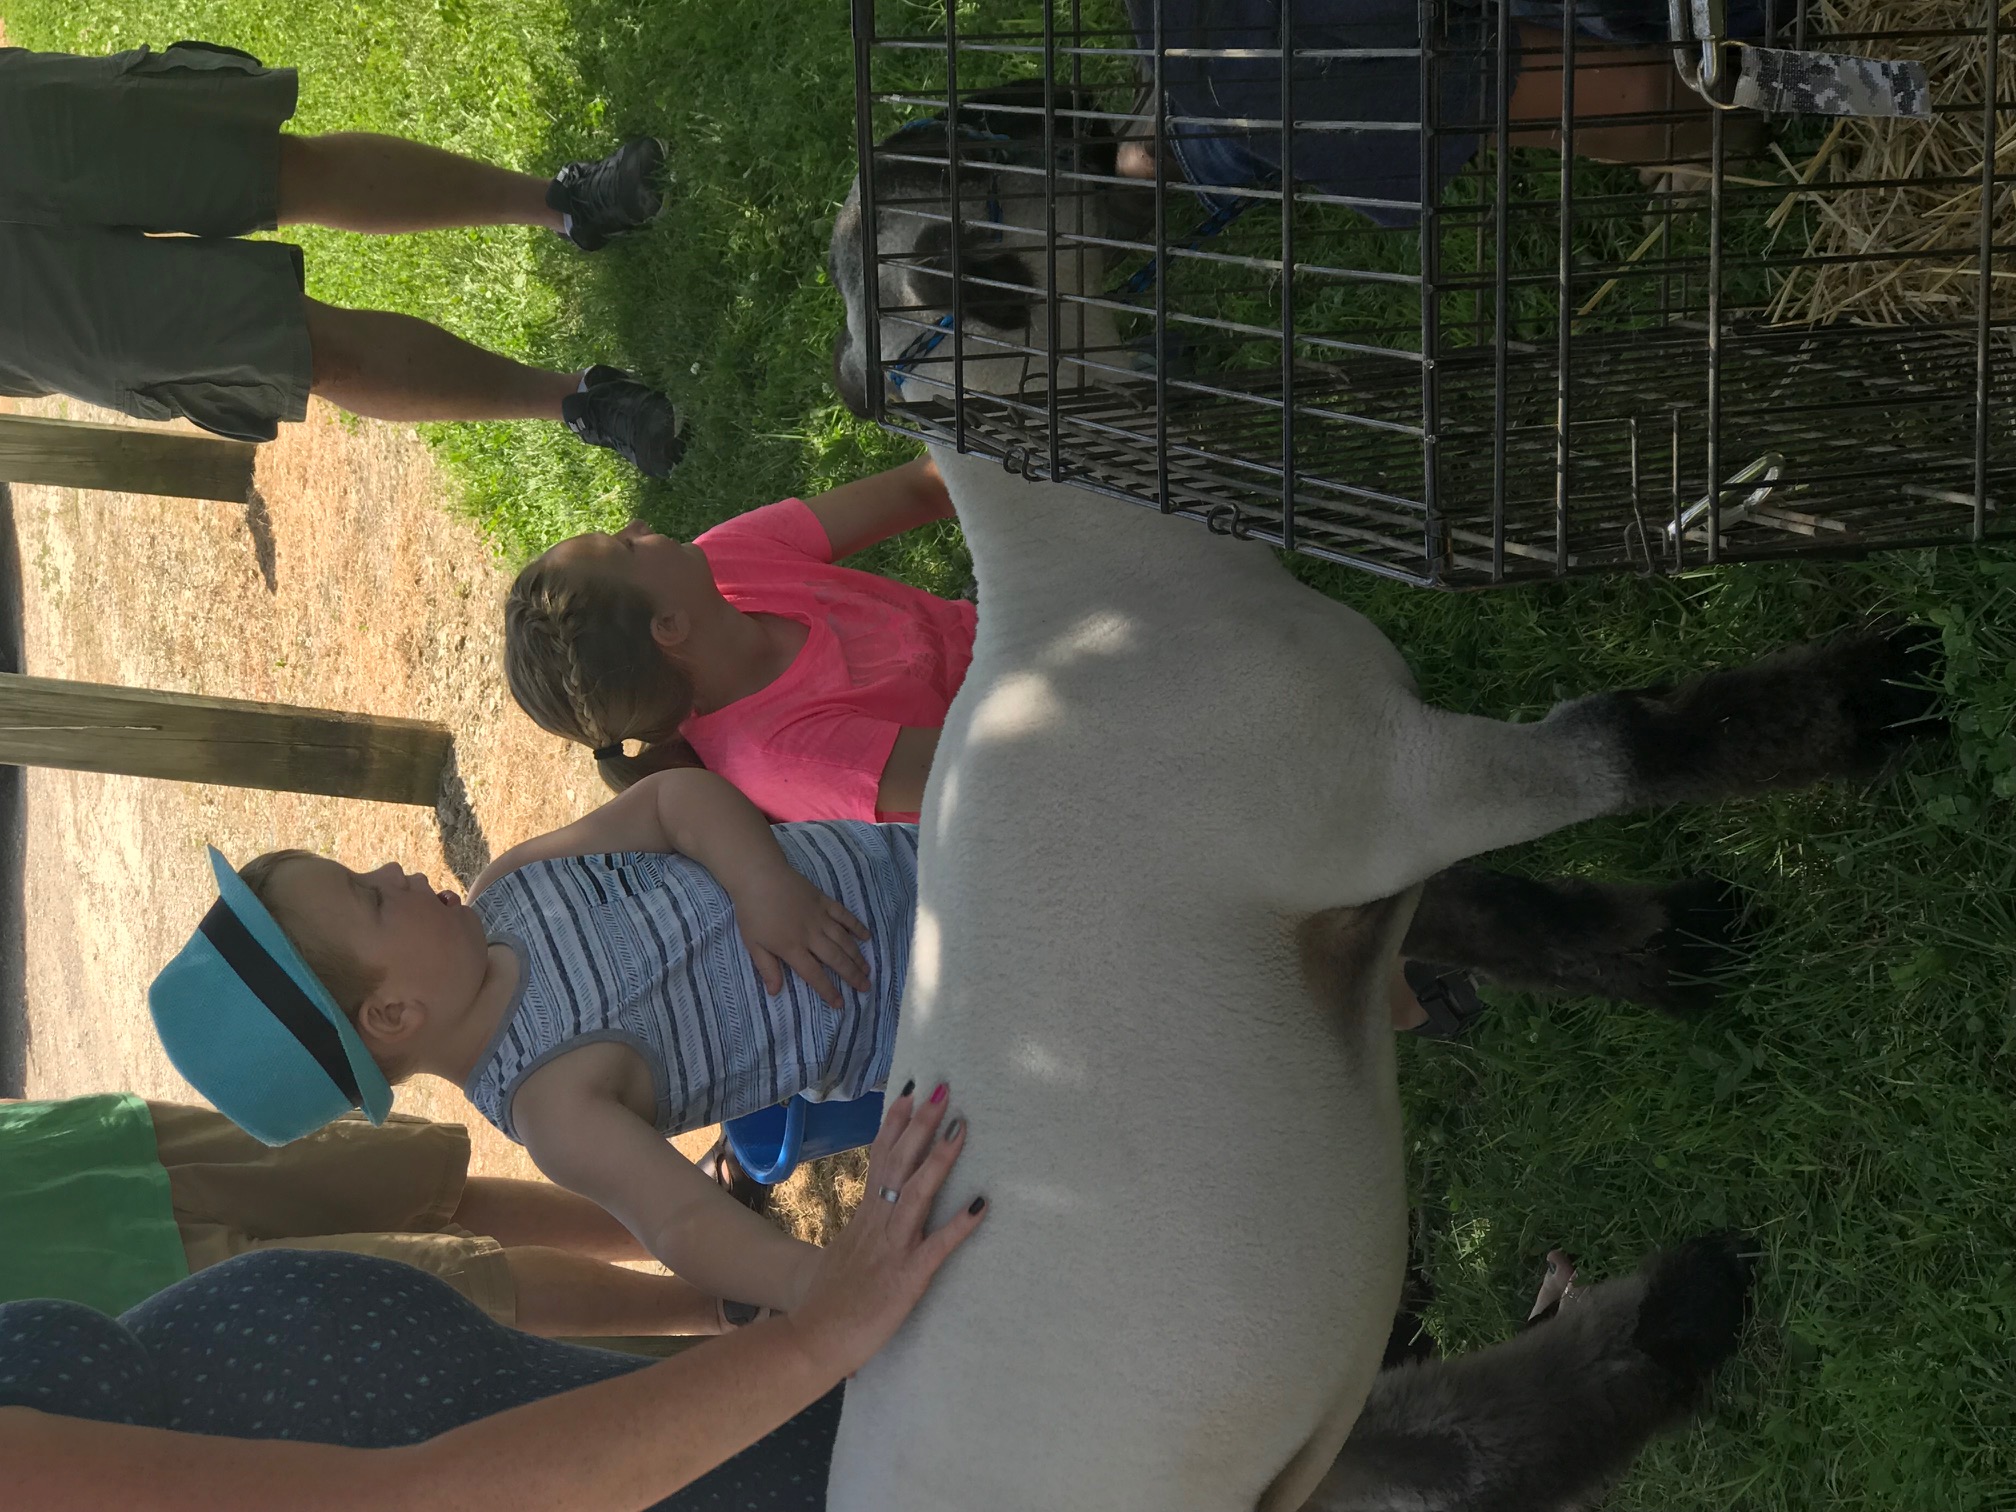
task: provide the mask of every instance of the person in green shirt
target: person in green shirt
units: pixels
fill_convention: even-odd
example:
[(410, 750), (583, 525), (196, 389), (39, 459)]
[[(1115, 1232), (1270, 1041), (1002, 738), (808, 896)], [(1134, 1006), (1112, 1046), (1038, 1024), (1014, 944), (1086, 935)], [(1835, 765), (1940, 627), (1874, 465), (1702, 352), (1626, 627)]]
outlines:
[(273, 1248), (332, 1249), (405, 1261), (441, 1278), (499, 1321), (546, 1337), (719, 1333), (735, 1312), (676, 1277), (628, 1268), (617, 1262), (650, 1258), (626, 1230), (595, 1204), (544, 1182), (468, 1176), (468, 1134), (460, 1126), (395, 1114), (381, 1128), (352, 1116), (285, 1146), (264, 1146), (211, 1109), (109, 1094), (54, 1101), (0, 1100), (0, 1303), (43, 1297), (79, 1302), (115, 1316), (196, 1271), (248, 1251)]

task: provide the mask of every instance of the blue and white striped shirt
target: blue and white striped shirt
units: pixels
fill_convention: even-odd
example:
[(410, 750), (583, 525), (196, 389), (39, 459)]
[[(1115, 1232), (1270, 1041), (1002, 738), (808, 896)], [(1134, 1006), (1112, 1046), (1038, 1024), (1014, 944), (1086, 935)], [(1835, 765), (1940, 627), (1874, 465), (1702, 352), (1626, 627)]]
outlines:
[(767, 993), (739, 933), (730, 899), (710, 873), (683, 855), (638, 853), (569, 857), (532, 863), (500, 878), (471, 902), (493, 940), (515, 949), (521, 968), (517, 995), (463, 1090), (476, 1107), (508, 1137), (519, 1138), (510, 1118), (511, 1099), (526, 1076), (555, 1057), (593, 1042), (614, 1041), (634, 1048), (652, 1070), (659, 1130), (668, 1135), (746, 1114), (801, 1093), (814, 1100), (863, 1096), (887, 1079), (915, 918), (917, 833), (914, 825), (821, 821), (772, 827), (790, 865), (867, 925), (868, 992), (841, 985), (843, 1009), (828, 1008), (793, 972), (775, 997)]

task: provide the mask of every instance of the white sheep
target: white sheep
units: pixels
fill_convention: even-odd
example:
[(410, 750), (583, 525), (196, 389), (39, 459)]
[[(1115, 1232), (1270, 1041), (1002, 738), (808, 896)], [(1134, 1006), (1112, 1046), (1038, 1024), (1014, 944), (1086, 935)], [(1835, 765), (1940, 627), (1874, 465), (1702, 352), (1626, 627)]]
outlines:
[(1798, 651), (1664, 693), (1594, 695), (1525, 726), (1449, 714), (1419, 703), (1399, 657), (1366, 620), (1293, 582), (1267, 551), (1061, 486), (1020, 481), (989, 460), (938, 453), (974, 553), (985, 605), (973, 668), (946, 725), (923, 809), (919, 923), (893, 1076), (951, 1080), (977, 1130), (961, 1176), (994, 1199), (995, 1215), (904, 1332), (850, 1388), (828, 1501), (834, 1512), (1230, 1512), (1299, 1505), (1335, 1456), (1368, 1391), (1398, 1291), (1405, 1243), (1398, 1114), (1385, 986), (1421, 880), (1463, 858), (1602, 813), (1873, 771), (1923, 700), (1890, 682), (1907, 670), (1897, 643), (1865, 636)]
[[(950, 1082), (975, 1132), (959, 1181), (993, 1200), (993, 1215), (902, 1332), (850, 1385), (828, 1491), (830, 1512), (1248, 1512), (1301, 1507), (1333, 1464), (1371, 1388), (1402, 1280), (1405, 1206), (1387, 985), (1422, 882), (1461, 860), (1598, 815), (1876, 773), (1927, 706), (1904, 639), (1860, 634), (1665, 689), (1591, 695), (1526, 725), (1452, 714), (1421, 703), (1401, 657), (1367, 619), (1295, 582), (1267, 549), (934, 447), (972, 552), (983, 605), (972, 667), (944, 727), (923, 805), (918, 925), (892, 1078)], [(836, 361), (845, 386), (867, 319), (852, 206), (836, 229), (835, 266), (850, 318)], [(883, 244), (916, 231), (885, 220)]]

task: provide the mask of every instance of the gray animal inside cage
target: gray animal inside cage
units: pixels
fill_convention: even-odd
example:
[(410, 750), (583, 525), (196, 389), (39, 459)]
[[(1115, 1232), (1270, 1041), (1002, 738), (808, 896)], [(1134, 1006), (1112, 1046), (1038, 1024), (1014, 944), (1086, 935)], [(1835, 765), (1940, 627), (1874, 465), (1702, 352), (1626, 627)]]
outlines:
[(1711, 109), (1676, 69), (1665, 0), (1576, 0), (1572, 26), (1555, 0), (1000, 0), (924, 12), (899, 0), (854, 0), (860, 179), (834, 230), (834, 275), (849, 303), (835, 374), (850, 406), (898, 430), (1273, 543), (1425, 584), (1463, 588), (1597, 571), (1672, 572), (1715, 562), (1981, 541), (2015, 534), (2016, 217), (1997, 158), (2016, 146), (2016, 34), (1981, 0), (1962, 24), (1920, 3), (1910, 29), (1885, 19), (1888, 0), (1730, 0), (1729, 38), (1924, 63), (1929, 121)]

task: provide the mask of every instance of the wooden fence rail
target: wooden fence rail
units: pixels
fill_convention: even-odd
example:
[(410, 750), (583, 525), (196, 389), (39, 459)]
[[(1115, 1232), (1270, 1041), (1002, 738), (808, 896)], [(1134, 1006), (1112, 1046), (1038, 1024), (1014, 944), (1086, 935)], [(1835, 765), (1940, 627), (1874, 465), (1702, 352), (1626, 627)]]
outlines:
[(242, 502), (250, 495), (256, 449), (252, 444), (147, 427), (119, 426), (18, 415), (0, 415), (0, 481)]
[(0, 763), (53, 767), (433, 806), (452, 743), (448, 729), (430, 722), (66, 681), (0, 672)]

